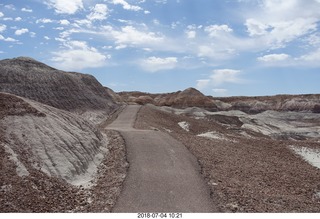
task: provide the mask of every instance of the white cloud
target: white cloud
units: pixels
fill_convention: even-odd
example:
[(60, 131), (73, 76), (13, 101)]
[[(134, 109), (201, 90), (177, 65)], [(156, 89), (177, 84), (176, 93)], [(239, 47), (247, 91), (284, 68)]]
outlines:
[(160, 21), (157, 19), (153, 19), (153, 24), (156, 25), (160, 25)]
[(61, 20), (58, 22), (62, 25), (69, 25), (70, 23), (68, 20), (64, 19), (62, 20)]
[(215, 52), (213, 48), (207, 45), (200, 45), (198, 48), (198, 54), (196, 54), (200, 57), (208, 57), (215, 56), (216, 53)]
[[(244, 80), (240, 78), (241, 71), (240, 70), (228, 69), (216, 69), (215, 71), (214, 69), (212, 75), (208, 76), (210, 77), (206, 79), (197, 80), (197, 88), (201, 90), (205, 89), (205, 88), (213, 86), (214, 87), (219, 86), (226, 83), (242, 83), (245, 81)], [(215, 88), (213, 89), (217, 89), (219, 88)]]
[(113, 46), (103, 46), (102, 49), (109, 50), (113, 48)]
[[(308, 63), (316, 64), (318, 67), (320, 64), (320, 49), (318, 49), (316, 50), (311, 52), (307, 54), (302, 56), (299, 58), (297, 59)], [(301, 64), (305, 64), (307, 63), (303, 63)]]
[(238, 76), (242, 73), (241, 72), (240, 70), (226, 69), (217, 69), (219, 70), (214, 70), (212, 75), (210, 77), (211, 80), (214, 85), (218, 85), (226, 83), (240, 83), (244, 81)]
[(47, 5), (54, 8), (56, 13), (63, 14), (74, 14), (79, 10), (84, 8), (82, 0), (46, 0)]
[(266, 19), (272, 22), (274, 21), (285, 20), (291, 20), (297, 18), (297, 17), (302, 18), (319, 17), (320, 13), (319, 9), (320, 7), (319, 1), (309, 0), (310, 1), (300, 0), (265, 0), (261, 1), (261, 6), (263, 10), (263, 14), (259, 14), (262, 15), (259, 17), (264, 17), (264, 15), (274, 16), (273, 17), (265, 18), (263, 19)]
[(81, 19), (83, 20), (76, 20), (74, 24), (73, 25), (74, 27), (78, 27), (78, 28), (82, 26), (86, 26), (87, 28), (91, 28), (92, 26), (92, 22), (90, 20), (86, 19)]
[(167, 70), (174, 69), (177, 65), (178, 61), (176, 57), (168, 57), (164, 58), (154, 57), (150, 57), (146, 59), (141, 61), (140, 66), (145, 70), (151, 72), (155, 72), (163, 70)]
[(227, 25), (211, 25), (206, 27), (205, 28), (205, 32), (208, 32), (209, 36), (212, 37), (216, 37), (222, 34), (230, 33), (234, 31)]
[(175, 29), (182, 24), (181, 23), (180, 21), (175, 21), (177, 22), (172, 22), (171, 25), (171, 29)]
[(64, 30), (64, 27), (54, 27), (56, 28), (52, 28), (55, 30)]
[(34, 32), (29, 32), (30, 37), (34, 38), (35, 36), (36, 38), (36, 33)]
[(44, 18), (36, 20), (36, 23), (51, 23), (55, 21), (52, 20), (47, 18)]
[(269, 26), (260, 22), (256, 20), (251, 18), (246, 20), (245, 26), (247, 26), (247, 30), (250, 36), (259, 36), (267, 34), (267, 30), (269, 27)]
[(4, 15), (1, 11), (0, 13), (0, 17), (3, 17)]
[(16, 16), (15, 21), (21, 21), (23, 19), (21, 17), (17, 17)]
[[(254, 43), (248, 43), (246, 39), (240, 38), (234, 36), (233, 31), (229, 26), (225, 25), (212, 25), (204, 27), (200, 26), (194, 26), (189, 28), (193, 28), (191, 31), (195, 31), (194, 29), (204, 29), (205, 35), (198, 30), (196, 34), (198, 41), (194, 42), (190, 45), (191, 49), (190, 52), (195, 53), (199, 57), (208, 58), (212, 60), (226, 60), (231, 58), (241, 50), (246, 50), (251, 48)], [(191, 37), (193, 37), (192, 34), (191, 32)], [(181, 43), (186, 43), (185, 41)]]
[(48, 40), (52, 39), (50, 37), (46, 36), (44, 36), (44, 39)]
[(207, 87), (210, 83), (210, 79), (199, 79), (201, 80), (197, 80), (197, 84), (196, 87), (198, 90), (202, 90)]
[(282, 47), (287, 43), (292, 41), (304, 35), (312, 32), (316, 30), (317, 30), (317, 25), (314, 19), (303, 19), (299, 18), (291, 21), (286, 21), (275, 23), (273, 24), (273, 28), (269, 33), (269, 35), (265, 38), (271, 40), (272, 43), (275, 48)]
[(203, 45), (201, 44), (196, 46), (198, 47), (194, 48), (193, 47), (193, 52), (196, 52), (198, 57), (207, 58), (211, 59), (212, 60), (224, 60), (228, 59), (233, 56), (235, 52), (233, 48), (232, 50), (232, 42), (231, 40), (228, 44), (228, 41), (221, 41), (217, 40), (215, 43), (207, 44)]
[(0, 24), (0, 32), (2, 32), (6, 30), (7, 26), (3, 24)]
[(151, 12), (147, 10), (146, 11), (145, 9), (144, 14), (150, 14)]
[[(88, 50), (89, 48), (87, 42), (83, 41), (71, 41), (65, 45), (71, 49), (77, 49)], [(94, 49), (92, 46), (91, 49)]]
[(55, 40), (62, 43), (68, 41), (65, 39), (56, 37)]
[[(253, 38), (263, 49), (268, 48), (274, 49), (286, 47), (288, 43), (294, 41), (294, 40), (311, 33), (317, 30), (317, 24), (320, 20), (320, 3), (313, 0), (308, 1), (298, 0), (261, 0), (258, 8), (255, 9), (248, 13), (248, 17), (245, 22), (249, 36)], [(264, 44), (266, 48), (263, 48)]]
[(1, 20), (8, 21), (12, 21), (14, 19), (10, 17), (5, 17)]
[(123, 45), (137, 46), (141, 45), (146, 46), (151, 45), (155, 45), (160, 43), (164, 41), (163, 37), (158, 35), (153, 32), (150, 32), (138, 30), (135, 27), (131, 26), (127, 26), (121, 27), (121, 30), (114, 30), (113, 27), (109, 26), (104, 26), (102, 30), (103, 34), (114, 39), (115, 39), (116, 44)]
[(156, 3), (161, 4), (167, 4), (167, 0), (155, 0)]
[(5, 37), (0, 34), (0, 40), (2, 40), (8, 42), (18, 42), (18, 41), (10, 37), (5, 38)]
[(19, 29), (15, 31), (15, 35), (21, 35), (26, 33), (30, 31), (26, 28), (21, 28), (23, 29)]
[(131, 5), (129, 3), (124, 0), (112, 0), (112, 3), (116, 5), (119, 4), (123, 6), (123, 9), (128, 10), (135, 11), (139, 11), (143, 9), (139, 6)]
[(127, 45), (119, 45), (114, 48), (117, 50), (123, 49), (127, 48)]
[(320, 34), (318, 33), (316, 34), (312, 34), (307, 37), (305, 41), (309, 44), (308, 45), (316, 47), (320, 46)]
[(92, 9), (90, 14), (86, 17), (90, 20), (105, 20), (107, 17), (108, 13), (108, 9), (107, 5), (103, 4), (96, 4)]
[(32, 9), (24, 8), (22, 8), (21, 11), (24, 12), (32, 13), (34, 11)]
[(195, 24), (191, 24), (193, 25), (188, 25), (187, 28), (189, 30), (195, 30), (197, 28)]
[(257, 58), (258, 61), (260, 61), (265, 64), (273, 66), (293, 66), (293, 67), (297, 66), (312, 67), (316, 67), (320, 66), (320, 49), (316, 47), (316, 49), (306, 54), (302, 55), (298, 57), (293, 57), (287, 54), (273, 54), (267, 55), (260, 57)]
[(12, 4), (7, 5), (3, 6), (7, 9), (12, 10), (16, 10), (15, 6)]
[(192, 39), (196, 38), (196, 33), (197, 35), (196, 31), (192, 30), (188, 30), (187, 32), (186, 30), (187, 37), (188, 39)]
[(276, 62), (288, 60), (291, 57), (287, 54), (283, 54), (283, 53), (281, 54), (271, 54), (260, 57), (257, 58), (257, 60), (264, 62)]
[(96, 48), (88, 46), (87, 42), (81, 41), (70, 41), (68, 42), (64, 42), (65, 49), (53, 53), (54, 57), (51, 59), (55, 64), (58, 68), (65, 70), (81, 70), (87, 68), (94, 68), (101, 67), (105, 65), (107, 60), (112, 57), (109, 55), (105, 55), (99, 52)]
[[(294, 41), (295, 46), (303, 40), (298, 41), (299, 37), (305, 37), (316, 30), (317, 13), (313, 9), (311, 14), (309, 5), (307, 10), (302, 7), (295, 11), (297, 16), (292, 16), (292, 13), (285, 11), (289, 8), (297, 8), (295, 4), (287, 4), (282, 0), (277, 0), (283, 9), (272, 11), (269, 7), (276, 7), (274, 3), (267, 6), (268, 0), (260, 0), (261, 4), (250, 4), (255, 5), (255, 9), (243, 14), (243, 28), (247, 29), (247, 35), (237, 32), (242, 27), (238, 27), (233, 30), (231, 25), (223, 24), (221, 25), (212, 23), (212, 25), (201, 26), (193, 24), (186, 28), (182, 21), (173, 23), (171, 28), (184, 29), (179, 36), (170, 38), (166, 33), (165, 26), (156, 27), (151, 31), (145, 23), (138, 24), (133, 21), (114, 20), (127, 23), (120, 26), (114, 25), (113, 20), (110, 20), (110, 24), (106, 26), (95, 26), (93, 21), (87, 19), (90, 15), (92, 19), (101, 16), (92, 14), (94, 7), (88, 13), (88, 17), (82, 20), (75, 20), (72, 23), (72, 29), (66, 29), (58, 37), (67, 39), (72, 34), (84, 33), (91, 36), (95, 35), (99, 37), (103, 36), (108, 43), (113, 45), (113, 49), (121, 49), (131, 47), (141, 49), (148, 48), (154, 52), (164, 51), (184, 55), (193, 55), (195, 59), (200, 58), (204, 65), (214, 65), (221, 64), (221, 61), (229, 60), (237, 56), (240, 57), (243, 52), (263, 52), (263, 54), (274, 53), (273, 49), (285, 47), (291, 42)], [(141, 6), (138, 1), (106, 0), (110, 9), (110, 4), (117, 4), (120, 6), (135, 4)], [(105, 19), (109, 12), (102, 14), (100, 19)], [(315, 36), (310, 42), (316, 42)], [(301, 0), (291, 0), (293, 1), (302, 2)], [(304, 16), (308, 13), (313, 16)], [(271, 4), (273, 0), (269, 0)], [(148, 22), (151, 23), (152, 19)]]

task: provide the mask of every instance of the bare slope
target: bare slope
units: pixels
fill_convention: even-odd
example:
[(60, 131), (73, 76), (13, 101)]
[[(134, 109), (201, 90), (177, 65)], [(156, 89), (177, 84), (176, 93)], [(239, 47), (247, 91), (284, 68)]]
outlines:
[(69, 112), (56, 109), (52, 107), (38, 103), (26, 100), (10, 94), (0, 93), (1, 105), (0, 104), (2, 117), (0, 124), (3, 134), (2, 145), (5, 149), (17, 163), (17, 171), (21, 176), (28, 175), (28, 168), (34, 168), (40, 170), (49, 176), (53, 176), (64, 179), (73, 184), (84, 184), (90, 181), (92, 175), (95, 171), (97, 166), (107, 152), (107, 140), (94, 125), (75, 115)]
[(12, 93), (13, 94), (40, 102), (61, 109), (72, 111), (101, 110), (112, 111), (116, 106), (116, 105), (112, 98), (104, 88), (93, 76), (89, 75), (72, 72), (66, 72), (58, 70), (30, 58), (24, 57), (19, 57), (19, 58), (0, 60), (0, 92)]
[(120, 192), (121, 186), (126, 174), (127, 165), (123, 140), (117, 133), (98, 129), (91, 123), (72, 113), (10, 94), (0, 92), (0, 212), (110, 212)]

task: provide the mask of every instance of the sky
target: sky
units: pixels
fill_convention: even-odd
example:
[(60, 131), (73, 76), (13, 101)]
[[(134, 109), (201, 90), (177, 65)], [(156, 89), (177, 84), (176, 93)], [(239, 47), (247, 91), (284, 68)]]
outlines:
[(22, 0), (0, 0), (0, 59), (27, 56), (59, 69), (91, 74), (97, 78), (101, 84), (117, 91), (139, 91), (155, 93), (173, 92), (193, 87), (207, 95), (218, 96), (257, 96), (266, 95), (320, 93), (320, 0)]

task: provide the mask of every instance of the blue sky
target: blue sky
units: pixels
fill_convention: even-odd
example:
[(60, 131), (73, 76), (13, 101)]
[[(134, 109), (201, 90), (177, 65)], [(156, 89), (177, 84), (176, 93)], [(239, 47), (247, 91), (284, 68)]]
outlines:
[(136, 90), (154, 93), (169, 92), (195, 87), (207, 95), (218, 96), (233, 96), (244, 95), (248, 96), (286, 94), (320, 93), (320, 34), (319, 30), (320, 18), (320, 0), (23, 0), (0, 0), (0, 59), (11, 58), (19, 56), (28, 56), (59, 69), (92, 74), (104, 85), (118, 91), (129, 91)]

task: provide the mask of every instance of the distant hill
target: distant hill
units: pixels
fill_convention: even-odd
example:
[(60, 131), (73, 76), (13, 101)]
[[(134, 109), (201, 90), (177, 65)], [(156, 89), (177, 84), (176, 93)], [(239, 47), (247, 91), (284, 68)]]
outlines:
[(142, 105), (150, 103), (159, 106), (167, 106), (179, 108), (196, 107), (203, 108), (210, 111), (222, 111), (239, 110), (250, 114), (259, 113), (267, 110), (282, 111), (303, 111), (307, 112), (320, 113), (320, 94), (296, 95), (281, 95), (271, 96), (249, 97), (243, 97), (239, 96), (231, 97), (218, 97), (206, 96), (199, 91), (193, 88), (189, 88), (185, 90), (172, 93), (156, 94), (145, 93), (136, 91), (132, 92), (120, 92), (119, 94), (124, 102), (131, 104), (140, 104)]
[(217, 108), (213, 98), (206, 96), (199, 91), (194, 88), (189, 88), (182, 91), (178, 91), (173, 93), (157, 94), (152, 94), (140, 92), (120, 92), (119, 94), (123, 99), (123, 101), (130, 103), (143, 104), (150, 103), (159, 106), (170, 106), (180, 108), (193, 107), (197, 107), (204, 108), (212, 110), (216, 110)]
[(19, 57), (19, 58), (0, 60), (0, 92), (4, 92), (13, 94), (40, 102), (60, 109), (72, 111), (101, 110), (111, 111), (117, 106), (113, 99), (100, 83), (91, 75), (61, 71), (46, 65), (31, 58), (25, 57)]
[(230, 104), (229, 110), (240, 110), (244, 112), (251, 113), (259, 113), (267, 110), (282, 111), (303, 111), (307, 112), (320, 113), (320, 94), (308, 94), (304, 95), (282, 95), (270, 96), (248, 97), (237, 97), (215, 98), (225, 103)]
[(185, 108), (186, 107), (192, 107), (196, 106), (202, 108), (215, 108), (215, 106), (214, 102), (212, 98), (206, 96), (199, 91), (193, 88), (189, 88), (182, 91), (180, 91), (173, 93), (161, 96), (158, 96), (156, 99), (157, 105), (164, 106), (169, 106)]

